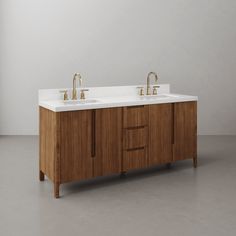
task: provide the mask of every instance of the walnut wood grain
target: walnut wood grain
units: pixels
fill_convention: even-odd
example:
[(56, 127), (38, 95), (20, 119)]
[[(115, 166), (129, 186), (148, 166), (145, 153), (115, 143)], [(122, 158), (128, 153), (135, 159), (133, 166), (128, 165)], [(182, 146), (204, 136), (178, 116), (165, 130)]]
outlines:
[(40, 145), (39, 152), (40, 157), (39, 160), (39, 177), (40, 181), (44, 181), (44, 174), (54, 183), (54, 197), (59, 198), (60, 172), (60, 114), (56, 113), (44, 108), (40, 107), (39, 109), (40, 123), (39, 132), (40, 130), (39, 147)]
[(124, 114), (123, 117), (123, 128), (127, 128), (134, 127), (144, 126), (148, 125), (148, 106), (131, 106), (129, 107), (124, 107), (123, 110)]
[(82, 110), (82, 111), (60, 112), (60, 128), (61, 132), (60, 141), (60, 146), (61, 164), (60, 162), (61, 170), (61, 183), (63, 183), (78, 180), (87, 179), (93, 177), (93, 162), (91, 154), (92, 152), (92, 110)]
[(39, 126), (40, 134), (39, 142), (40, 148), (40, 154), (39, 165), (40, 177), (42, 180), (42, 173), (44, 173), (48, 178), (54, 182), (58, 177), (58, 172), (56, 167), (58, 163), (59, 147), (59, 135), (58, 133), (59, 131), (57, 123), (58, 121), (59, 113), (56, 113), (44, 108), (40, 107), (39, 116), (40, 114), (40, 128)]
[(126, 150), (129, 149), (133, 149), (141, 147), (143, 147), (147, 146), (147, 142), (148, 132), (147, 132), (148, 130), (146, 126), (142, 126), (138, 128), (128, 128), (124, 129), (124, 147)]
[(168, 163), (173, 161), (172, 155), (173, 125), (173, 114), (172, 104), (160, 104), (156, 105), (150, 105), (149, 108), (149, 165), (151, 166), (157, 164)]
[(123, 142), (123, 166), (122, 171), (126, 171), (140, 168), (144, 168), (148, 166), (148, 131), (148, 123), (149, 111), (148, 106), (134, 106), (130, 107), (124, 107), (123, 110), (124, 114), (123, 115), (123, 126), (124, 130), (123, 135), (124, 135)]
[(126, 171), (136, 169), (144, 168), (148, 166), (148, 160), (147, 151), (147, 147), (143, 147), (139, 148), (130, 150), (124, 150), (123, 170), (124, 171)]
[(54, 196), (58, 199), (60, 185), (63, 183), (100, 176), (117, 173), (124, 173), (129, 170), (141, 168), (163, 163), (170, 163), (174, 161), (192, 158), (194, 167), (197, 167), (197, 102), (180, 102), (182, 103), (126, 107), (122, 108), (112, 108), (91, 110), (60, 112), (53, 112), (47, 109), (40, 107), (40, 140), (39, 180), (43, 181), (45, 174), (54, 184)]
[(175, 103), (174, 106), (174, 115), (175, 119), (174, 124), (174, 136), (173, 153), (173, 157), (174, 161), (178, 160), (191, 159), (191, 158), (195, 159), (194, 164), (195, 168), (197, 164), (197, 110), (197, 102), (182, 102), (180, 103)]
[(122, 108), (110, 108), (106, 109), (96, 109), (96, 119), (95, 123), (96, 129), (96, 152), (94, 160), (94, 176), (99, 176), (106, 175), (114, 173), (121, 173), (122, 149)]

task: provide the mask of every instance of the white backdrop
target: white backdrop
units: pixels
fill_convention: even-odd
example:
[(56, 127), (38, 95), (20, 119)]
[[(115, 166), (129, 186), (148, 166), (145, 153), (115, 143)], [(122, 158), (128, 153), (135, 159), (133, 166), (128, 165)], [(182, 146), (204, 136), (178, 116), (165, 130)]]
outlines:
[(170, 83), (172, 91), (199, 96), (199, 134), (236, 134), (236, 19), (236, 1), (232, 0), (138, 0), (40, 0), (0, 0), (0, 134), (38, 134), (38, 127), (37, 92), (39, 88), (56, 88), (72, 86), (72, 77), (75, 72), (80, 72), (88, 86), (120, 85), (127, 85), (145, 83), (147, 73), (152, 70), (157, 72), (161, 83)]

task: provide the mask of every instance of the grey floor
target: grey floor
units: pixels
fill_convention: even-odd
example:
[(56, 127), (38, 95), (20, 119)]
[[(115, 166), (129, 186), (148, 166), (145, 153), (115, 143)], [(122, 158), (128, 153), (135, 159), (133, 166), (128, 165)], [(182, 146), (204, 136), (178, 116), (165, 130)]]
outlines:
[(33, 136), (0, 136), (0, 236), (17, 235), (31, 236), (78, 235), (87, 236), (146, 235), (161, 235), (165, 236), (172, 235), (179, 236), (204, 235), (236, 236), (236, 136), (199, 136), (199, 168), (193, 169), (191, 161), (184, 161), (174, 164), (171, 169), (167, 169), (163, 166), (129, 174), (126, 179), (121, 179), (116, 176), (109, 177), (77, 183), (63, 185), (61, 189), (62, 198), (55, 200), (52, 195), (53, 185), (47, 180), (41, 184), (38, 180), (38, 138)]

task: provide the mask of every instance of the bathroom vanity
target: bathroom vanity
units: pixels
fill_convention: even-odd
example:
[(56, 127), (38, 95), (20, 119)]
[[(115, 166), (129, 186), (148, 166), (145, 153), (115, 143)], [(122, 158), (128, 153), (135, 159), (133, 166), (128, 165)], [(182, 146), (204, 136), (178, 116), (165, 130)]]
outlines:
[[(40, 155), (39, 170), (40, 180), (43, 181), (45, 174), (54, 184), (54, 197), (59, 198), (59, 186), (64, 183), (113, 174), (124, 174), (128, 171), (163, 164), (169, 164), (179, 160), (192, 159), (195, 168), (197, 164), (197, 97), (170, 93), (170, 87), (167, 83), (159, 86), (157, 95), (141, 96), (137, 86), (102, 87), (92, 88), (85, 92), (88, 98), (74, 101), (70, 100), (64, 101), (59, 89), (45, 90), (39, 90), (40, 136)], [(68, 96), (74, 95), (72, 89), (68, 89)]]

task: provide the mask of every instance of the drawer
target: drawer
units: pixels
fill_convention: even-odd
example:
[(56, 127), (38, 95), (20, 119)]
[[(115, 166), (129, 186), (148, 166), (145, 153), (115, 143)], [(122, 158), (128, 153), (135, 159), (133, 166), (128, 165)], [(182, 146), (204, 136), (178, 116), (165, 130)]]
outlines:
[(136, 127), (148, 125), (148, 113), (149, 111), (148, 106), (143, 106), (143, 105), (141, 106), (136, 106), (124, 107), (123, 110), (123, 128)]
[(145, 147), (147, 144), (147, 137), (148, 139), (147, 130), (148, 130), (147, 127), (143, 126), (142, 127), (136, 128), (130, 128), (124, 129), (124, 148), (125, 150), (138, 148), (143, 147)]
[(142, 148), (130, 150), (125, 150), (124, 153), (123, 158), (123, 170), (126, 171), (133, 169), (135, 169), (144, 168), (148, 166), (147, 152), (147, 148), (146, 147), (142, 147)]

